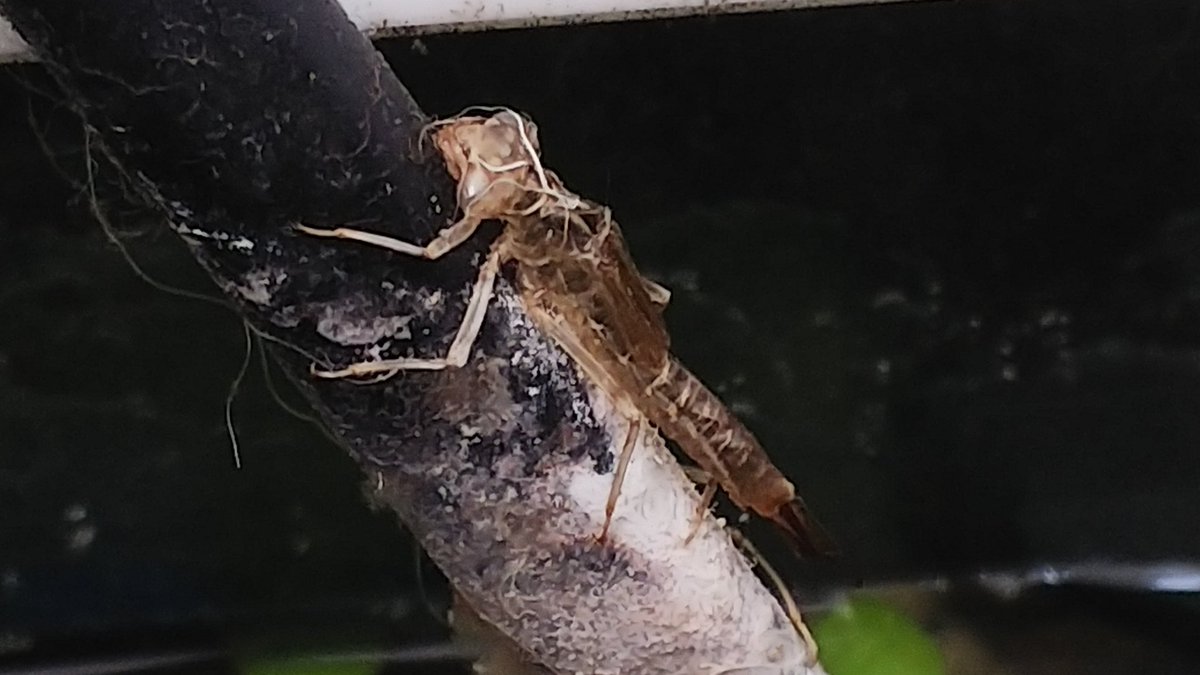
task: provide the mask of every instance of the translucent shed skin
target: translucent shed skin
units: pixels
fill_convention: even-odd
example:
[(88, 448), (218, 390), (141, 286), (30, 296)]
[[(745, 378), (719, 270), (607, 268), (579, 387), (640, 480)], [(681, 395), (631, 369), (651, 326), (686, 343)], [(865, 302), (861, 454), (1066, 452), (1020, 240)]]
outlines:
[(458, 186), (463, 219), (450, 229), (461, 228), (449, 248), (463, 240), (484, 220), (501, 220), (505, 226), (492, 248), (498, 264), (513, 263), (515, 281), (526, 307), (541, 331), (552, 337), (593, 383), (605, 390), (633, 426), (642, 417), (655, 426), (722, 487), (737, 507), (751, 510), (779, 526), (801, 554), (830, 554), (832, 545), (782, 472), (775, 466), (759, 442), (720, 399), (670, 353), (669, 338), (661, 314), (668, 297), (666, 290), (643, 278), (637, 270), (624, 239), (608, 208), (582, 199), (565, 188), (555, 174), (541, 166), (534, 123), (512, 111), (502, 110), (488, 117), (465, 116), (439, 124), (432, 136)]

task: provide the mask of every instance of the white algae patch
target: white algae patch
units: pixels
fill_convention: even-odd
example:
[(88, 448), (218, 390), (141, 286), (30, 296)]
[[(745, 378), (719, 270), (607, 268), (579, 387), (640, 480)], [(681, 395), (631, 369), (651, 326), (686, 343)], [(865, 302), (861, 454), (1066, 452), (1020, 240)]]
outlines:
[[(609, 589), (610, 593), (628, 592), (628, 596), (607, 601), (621, 604), (620, 621), (607, 628), (621, 635), (627, 650), (643, 650), (646, 665), (660, 660), (693, 673), (754, 675), (813, 675), (824, 672), (817, 666), (809, 667), (805, 644), (792, 627), (784, 611), (752, 571), (745, 557), (735, 548), (719, 520), (709, 515), (692, 541), (685, 544), (700, 497), (656, 431), (646, 428), (638, 439), (608, 533), (612, 547), (631, 550), (644, 560), (662, 586), (637, 593), (635, 583)], [(585, 515), (595, 533), (601, 530), (612, 474), (599, 475), (587, 467), (574, 466), (566, 469), (566, 488), (575, 510)], [(592, 390), (593, 414), (608, 421), (612, 438), (622, 441), (626, 426), (598, 391)], [(700, 646), (687, 660), (681, 656), (681, 648)], [(669, 668), (649, 668), (643, 672), (669, 672)], [(598, 668), (592, 672), (630, 672)]]
[(260, 305), (269, 305), (272, 299), (274, 290), (287, 279), (287, 274), (284, 270), (268, 269), (259, 269), (250, 272), (243, 276), (243, 283), (234, 286), (234, 290), (247, 301)]
[(373, 344), (385, 339), (409, 340), (412, 336), (408, 325), (412, 320), (412, 315), (398, 316), (369, 316), (353, 307), (348, 311), (344, 305), (330, 305), (323, 308), (317, 322), (317, 332), (330, 341), (344, 345), (362, 345)]

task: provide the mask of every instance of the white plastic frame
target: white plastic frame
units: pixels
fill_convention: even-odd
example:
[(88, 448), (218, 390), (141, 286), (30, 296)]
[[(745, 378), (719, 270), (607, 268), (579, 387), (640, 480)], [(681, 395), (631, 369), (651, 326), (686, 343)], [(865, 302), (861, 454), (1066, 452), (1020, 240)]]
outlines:
[[(778, 10), (840, 5), (894, 2), (902, 0), (339, 0), (349, 16), (361, 30), (374, 36), (385, 37), (391, 35), (556, 25), (579, 22), (614, 21), (696, 15)], [(34, 60), (35, 56), (6, 19), (0, 16), (0, 63)]]

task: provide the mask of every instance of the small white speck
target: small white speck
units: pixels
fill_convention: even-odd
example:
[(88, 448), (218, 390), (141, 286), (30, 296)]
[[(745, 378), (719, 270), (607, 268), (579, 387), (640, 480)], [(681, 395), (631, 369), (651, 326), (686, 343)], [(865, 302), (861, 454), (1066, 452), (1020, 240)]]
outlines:
[(34, 639), (30, 634), (9, 631), (7, 632), (0, 632), (0, 655), (5, 655), (28, 651), (34, 647)]
[(876, 309), (894, 305), (904, 304), (907, 302), (907, 298), (903, 291), (896, 289), (886, 289), (876, 294), (872, 301), (872, 307)]
[(67, 522), (74, 523), (78, 523), (86, 519), (88, 514), (86, 506), (80, 503), (76, 503), (67, 506), (63, 512), (63, 517)]
[(15, 591), (20, 585), (20, 574), (16, 569), (10, 568), (0, 573), (0, 589), (7, 593)]
[(77, 554), (85, 552), (92, 544), (95, 541), (98, 531), (94, 525), (83, 523), (74, 527), (67, 533), (66, 540), (67, 549), (71, 552)]
[(814, 327), (822, 328), (832, 326), (835, 322), (836, 316), (832, 311), (826, 310), (820, 310), (813, 313), (811, 321)]
[(210, 233), (182, 224), (178, 224), (177, 231), (180, 235), (187, 236), (199, 239), (213, 239), (214, 237)]
[(245, 237), (239, 237), (239, 238), (230, 242), (229, 247), (239, 251), (248, 252), (253, 250), (255, 246), (255, 243)]
[(298, 535), (292, 538), (292, 551), (297, 556), (302, 556), (308, 552), (311, 548), (312, 542), (310, 538), (304, 535)]
[(877, 379), (880, 383), (886, 383), (888, 380), (891, 373), (892, 367), (891, 361), (885, 358), (883, 359), (879, 359), (875, 364), (875, 368)]

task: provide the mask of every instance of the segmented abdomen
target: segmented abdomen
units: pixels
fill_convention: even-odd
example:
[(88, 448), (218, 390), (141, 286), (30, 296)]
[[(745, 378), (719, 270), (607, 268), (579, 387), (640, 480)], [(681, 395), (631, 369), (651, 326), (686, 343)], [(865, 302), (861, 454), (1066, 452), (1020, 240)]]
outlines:
[(715, 395), (694, 374), (672, 357), (668, 357), (662, 372), (646, 389), (643, 407), (651, 421), (680, 446), (683, 451), (719, 482), (734, 503), (740, 507), (752, 509), (762, 515), (772, 517), (781, 506), (793, 500), (794, 488), (791, 482), (777, 469), (753, 435)]

